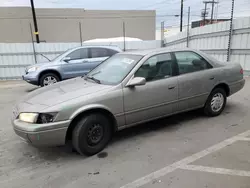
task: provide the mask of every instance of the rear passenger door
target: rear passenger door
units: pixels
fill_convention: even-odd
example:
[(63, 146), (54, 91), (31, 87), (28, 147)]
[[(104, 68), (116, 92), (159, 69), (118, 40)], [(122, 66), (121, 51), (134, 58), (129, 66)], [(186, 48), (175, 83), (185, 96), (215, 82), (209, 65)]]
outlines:
[(117, 53), (116, 51), (110, 49), (97, 47), (92, 47), (94, 48), (90, 48), (90, 58), (89, 60), (91, 68), (92, 69), (94, 68), (102, 62), (111, 56)]
[(179, 74), (178, 79), (178, 110), (181, 111), (190, 110), (196, 108), (202, 107), (205, 103), (207, 98), (214, 86), (216, 78), (215, 77), (213, 68), (203, 57), (196, 53), (192, 51), (182, 51), (178, 52), (174, 52), (175, 57), (178, 65)]

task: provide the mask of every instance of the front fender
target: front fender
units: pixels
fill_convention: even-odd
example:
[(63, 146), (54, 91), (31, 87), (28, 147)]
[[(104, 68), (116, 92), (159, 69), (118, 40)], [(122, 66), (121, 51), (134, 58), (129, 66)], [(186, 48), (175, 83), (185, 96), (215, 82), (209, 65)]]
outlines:
[(72, 120), (80, 114), (86, 111), (96, 109), (102, 109), (107, 111), (111, 113), (112, 114), (113, 114), (109, 108), (107, 106), (99, 104), (90, 104), (85, 106), (84, 106), (78, 109), (71, 115), (69, 119)]

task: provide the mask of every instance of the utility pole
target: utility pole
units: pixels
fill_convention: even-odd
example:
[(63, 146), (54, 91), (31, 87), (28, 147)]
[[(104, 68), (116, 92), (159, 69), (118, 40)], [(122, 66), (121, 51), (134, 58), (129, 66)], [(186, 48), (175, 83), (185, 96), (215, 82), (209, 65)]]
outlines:
[(187, 32), (187, 43), (186, 47), (189, 47), (189, 28), (190, 30), (189, 26), (190, 28), (189, 22), (190, 24), (190, 7), (188, 7), (188, 19)]
[(124, 45), (123, 48), (124, 46), (124, 51), (126, 51), (126, 28), (125, 21), (123, 21), (123, 41)]
[(180, 20), (180, 32), (182, 32), (183, 22), (183, 0), (181, 0), (181, 7)]
[(218, 8), (219, 0), (217, 0), (216, 13), (216, 23), (218, 19), (219, 6)]
[(229, 38), (228, 44), (227, 57), (227, 61), (230, 61), (231, 51), (231, 43), (233, 31), (233, 22), (234, 8), (234, 0), (232, 0), (231, 14), (230, 23)]
[(212, 3), (211, 16), (210, 24), (214, 23), (213, 22), (213, 20), (214, 8), (215, 0), (213, 0)]
[(206, 25), (205, 21), (206, 23), (207, 9), (207, 4), (212, 4), (211, 16), (210, 23), (211, 25), (213, 23), (214, 11), (214, 4), (215, 4), (219, 3), (214, 1), (216, 0), (211, 0), (209, 1), (203, 1), (203, 2), (205, 5), (204, 13), (202, 13), (202, 14), (204, 25)]
[(165, 26), (163, 25), (165, 25), (164, 21), (162, 22), (161, 23), (161, 47), (164, 47), (164, 37), (165, 39), (164, 32)]
[(206, 25), (205, 21), (206, 22), (207, 8), (207, 6), (208, 2), (206, 1), (202, 2), (205, 4), (205, 7), (203, 15), (203, 23), (204, 27)]
[(35, 32), (34, 33), (36, 37), (36, 42), (39, 43), (40, 43), (39, 35), (37, 23), (36, 15), (35, 11), (34, 4), (33, 0), (30, 0), (32, 11), (33, 20), (34, 24), (34, 28)]
[(213, 22), (214, 12), (214, 5), (219, 3), (217, 2), (219, 1), (215, 2), (215, 0), (214, 0), (210, 3), (212, 4), (211, 17), (210, 24), (214, 23)]

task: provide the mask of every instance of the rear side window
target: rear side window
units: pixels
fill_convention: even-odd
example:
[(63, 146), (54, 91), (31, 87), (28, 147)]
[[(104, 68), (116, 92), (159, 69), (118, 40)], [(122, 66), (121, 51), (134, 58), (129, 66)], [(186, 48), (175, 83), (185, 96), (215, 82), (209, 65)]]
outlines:
[(116, 51), (111, 49), (107, 49), (108, 53), (108, 56), (112, 56), (116, 54), (117, 53), (119, 52)]
[(110, 49), (102, 48), (90, 48), (90, 54), (91, 58), (107, 57), (109, 57), (117, 53), (116, 51)]
[(84, 59), (88, 58), (88, 49), (84, 48), (80, 49), (75, 50), (66, 56), (69, 57), (70, 57), (71, 60)]
[(187, 51), (183, 51), (185, 52), (176, 52), (174, 53), (176, 58), (179, 70), (179, 74), (184, 74), (199, 71), (209, 69), (213, 67), (204, 59), (204, 58), (197, 54), (193, 52)]

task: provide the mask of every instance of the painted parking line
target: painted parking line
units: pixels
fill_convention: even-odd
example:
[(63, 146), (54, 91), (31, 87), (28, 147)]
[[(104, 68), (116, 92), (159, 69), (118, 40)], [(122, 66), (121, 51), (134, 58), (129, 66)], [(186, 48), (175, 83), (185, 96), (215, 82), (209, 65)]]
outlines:
[(244, 137), (239, 137), (238, 140), (241, 141), (250, 141), (250, 138)]
[(250, 171), (236, 170), (221, 168), (209, 167), (205, 166), (193, 165), (187, 165), (179, 167), (179, 169), (189, 170), (196, 171), (206, 172), (220, 174), (228, 175), (241, 176), (250, 177)]
[[(154, 180), (166, 175), (167, 174), (172, 172), (177, 169), (181, 169), (187, 167), (188, 164), (193, 162), (203, 157), (219, 150), (237, 141), (241, 140), (246, 137), (250, 135), (250, 130), (249, 130), (237, 135), (232, 137), (212, 146), (204, 150), (192, 155), (172, 164), (156, 171), (151, 173), (136, 180), (121, 187), (119, 188), (137, 188), (142, 186), (153, 181)], [(247, 174), (250, 172), (240, 171), (238, 171), (234, 173), (238, 173)], [(229, 174), (230, 169), (225, 169), (224, 172), (228, 172)], [(217, 167), (217, 170), (213, 169), (216, 173), (220, 171)], [(204, 167), (201, 168), (205, 169)]]

